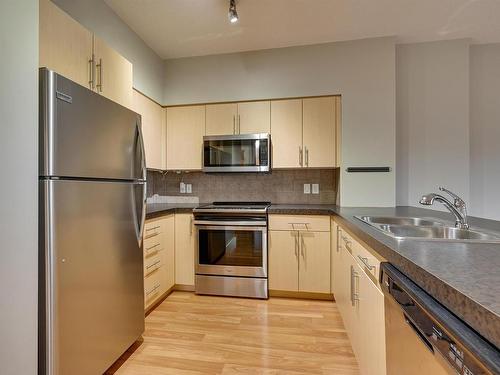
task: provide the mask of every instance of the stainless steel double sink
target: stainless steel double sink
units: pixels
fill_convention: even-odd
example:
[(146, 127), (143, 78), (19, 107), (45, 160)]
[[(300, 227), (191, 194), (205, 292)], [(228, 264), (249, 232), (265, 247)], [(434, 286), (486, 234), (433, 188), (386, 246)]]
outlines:
[(455, 241), (478, 242), (500, 242), (500, 233), (482, 230), (483, 229), (461, 229), (453, 227), (449, 223), (433, 218), (403, 217), (364, 216), (354, 216), (358, 219), (366, 223), (379, 230), (383, 233), (397, 239), (413, 239), (432, 240)]

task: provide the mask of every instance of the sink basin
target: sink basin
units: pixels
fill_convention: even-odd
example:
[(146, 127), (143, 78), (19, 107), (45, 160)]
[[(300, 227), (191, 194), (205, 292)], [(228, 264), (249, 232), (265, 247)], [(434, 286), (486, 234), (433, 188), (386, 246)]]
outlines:
[(356, 216), (356, 218), (372, 226), (385, 234), (398, 239), (412, 239), (433, 240), (456, 241), (487, 242), (500, 242), (500, 233), (493, 233), (477, 229), (461, 229), (453, 227), (443, 221), (431, 218), (403, 217), (364, 216), (363, 216)]
[(378, 225), (383, 224), (393, 225), (416, 226), (444, 226), (444, 223), (436, 220), (430, 219), (426, 219), (414, 217), (392, 217), (370, 216), (355, 216), (359, 219), (369, 224), (374, 224)]
[(380, 225), (379, 227), (382, 231), (386, 232), (399, 239), (408, 238), (436, 239), (449, 240), (465, 240), (488, 241), (497, 242), (495, 241), (500, 241), (500, 236), (495, 235), (476, 230), (469, 230), (443, 226), (414, 226), (392, 225)]

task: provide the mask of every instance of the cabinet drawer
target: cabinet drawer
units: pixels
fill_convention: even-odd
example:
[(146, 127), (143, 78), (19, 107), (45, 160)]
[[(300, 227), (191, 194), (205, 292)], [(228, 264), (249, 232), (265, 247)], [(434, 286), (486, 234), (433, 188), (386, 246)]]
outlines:
[(159, 235), (155, 236), (144, 239), (143, 249), (145, 258), (146, 257), (148, 257), (152, 255), (156, 254), (164, 249), (164, 243), (163, 236), (157, 236)]
[(161, 221), (151, 221), (145, 223), (144, 232), (144, 239), (152, 238), (153, 237), (157, 236), (162, 233), (162, 230)]
[(144, 276), (147, 277), (159, 269), (162, 265), (162, 259), (159, 253), (148, 258), (144, 261)]
[(162, 285), (160, 276), (158, 273), (154, 273), (144, 279), (144, 289), (145, 307), (148, 308), (161, 294)]
[(269, 230), (292, 230), (305, 231), (328, 232), (330, 231), (330, 216), (312, 215), (269, 215)]

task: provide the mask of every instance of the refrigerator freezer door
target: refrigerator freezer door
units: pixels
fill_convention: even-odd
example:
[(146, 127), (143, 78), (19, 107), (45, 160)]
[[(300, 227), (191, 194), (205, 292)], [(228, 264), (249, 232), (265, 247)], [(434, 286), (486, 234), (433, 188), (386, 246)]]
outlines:
[(47, 69), (40, 69), (40, 176), (116, 179), (136, 180), (145, 178), (145, 164), (141, 132), (141, 118), (138, 114)]
[(143, 194), (144, 183), (80, 181), (70, 180), (41, 180), (40, 233), (41, 315), (41, 374), (64, 375), (102, 374), (131, 345), (138, 339), (144, 330), (143, 258), (142, 250), (137, 241), (141, 207), (137, 207), (137, 198)]

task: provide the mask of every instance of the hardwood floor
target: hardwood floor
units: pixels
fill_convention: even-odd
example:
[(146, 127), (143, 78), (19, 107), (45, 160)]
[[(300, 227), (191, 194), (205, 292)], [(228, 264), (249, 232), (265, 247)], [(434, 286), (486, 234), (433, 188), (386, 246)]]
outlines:
[(223, 297), (201, 296), (186, 292), (174, 292), (146, 318), (146, 329), (143, 337), (144, 341), (130, 350), (107, 374), (125, 375), (202, 374), (349, 374), (358, 374), (358, 367), (336, 305), (330, 301), (319, 301), (272, 298), (267, 301)]

